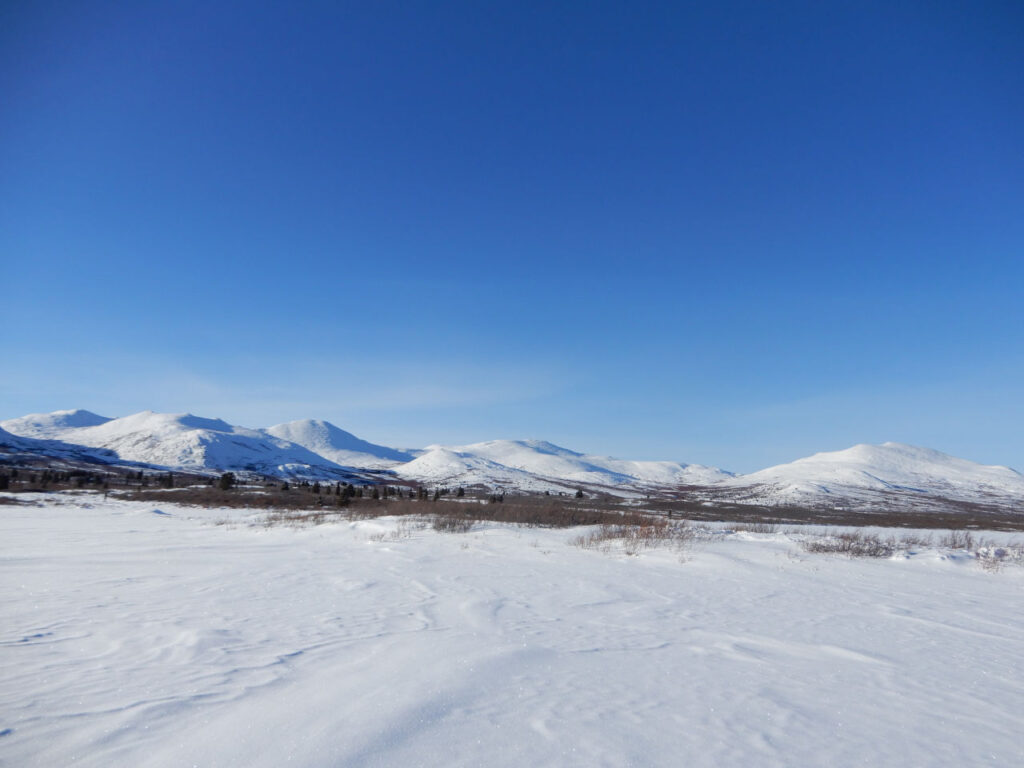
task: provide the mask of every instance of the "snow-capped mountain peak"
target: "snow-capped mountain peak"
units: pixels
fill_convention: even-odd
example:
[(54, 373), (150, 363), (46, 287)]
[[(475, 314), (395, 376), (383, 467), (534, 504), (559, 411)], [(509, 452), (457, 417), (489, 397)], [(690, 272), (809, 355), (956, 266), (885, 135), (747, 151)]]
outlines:
[(1008, 467), (984, 465), (952, 456), (933, 449), (894, 442), (887, 442), (879, 445), (859, 444), (843, 450), (819, 453), (785, 464), (775, 466), (725, 481), (724, 485), (740, 488), (749, 488), (766, 503), (804, 502), (823, 495), (846, 497), (855, 496), (860, 492), (878, 492), (895, 491), (934, 495), (959, 500), (976, 500), (988, 494), (1024, 496), (1024, 476)]
[(340, 465), (373, 468), (387, 468), (412, 460), (415, 456), (407, 452), (368, 442), (326, 421), (314, 419), (305, 419), (280, 424), (267, 428), (264, 432), (275, 437), (300, 445)]
[(97, 426), (110, 421), (111, 419), (83, 409), (60, 410), (49, 413), (36, 413), (0, 422), (1, 427), (12, 434), (24, 437), (47, 439), (59, 438), (69, 430), (79, 428)]

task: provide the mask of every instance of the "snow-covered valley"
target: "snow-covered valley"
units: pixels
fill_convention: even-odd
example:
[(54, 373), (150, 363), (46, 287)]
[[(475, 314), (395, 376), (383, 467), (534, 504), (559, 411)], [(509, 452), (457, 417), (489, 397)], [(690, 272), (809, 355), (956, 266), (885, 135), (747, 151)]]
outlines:
[(442, 534), (406, 519), (343, 520), (312, 527), (264, 527), (252, 512), (101, 499), (102, 495), (16, 495), (25, 503), (2, 505), (3, 634), (0, 638), (0, 761), (10, 766), (336, 766), (583, 765), (932, 766), (1017, 765), (1024, 761), (1023, 567), (987, 571), (965, 553), (922, 546), (894, 558), (864, 560), (806, 553), (794, 533), (712, 533), (683, 550), (657, 549), (630, 556), (573, 546), (582, 529), (555, 530), (483, 524), (466, 534)]

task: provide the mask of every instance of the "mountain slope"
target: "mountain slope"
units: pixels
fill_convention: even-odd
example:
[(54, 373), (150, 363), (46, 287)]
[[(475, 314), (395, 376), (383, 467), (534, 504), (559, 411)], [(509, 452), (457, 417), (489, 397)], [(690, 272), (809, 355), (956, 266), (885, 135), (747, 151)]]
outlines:
[(311, 419), (304, 419), (280, 424), (261, 430), (269, 435), (301, 446), (339, 465), (370, 468), (389, 468), (401, 463), (408, 462), (415, 458), (413, 454), (368, 442), (326, 421)]
[(8, 459), (15, 457), (27, 458), (31, 460), (44, 460), (55, 459), (66, 461), (84, 462), (88, 464), (110, 464), (118, 458), (113, 452), (102, 448), (94, 448), (49, 438), (39, 438), (19, 436), (0, 428), (0, 454), (5, 454)]
[(0, 427), (0, 451), (5, 452), (20, 452), (33, 447), (31, 444), (38, 441), (16, 435)]
[(922, 447), (888, 442), (880, 445), (860, 444), (844, 450), (820, 453), (792, 462), (727, 480), (717, 485), (748, 496), (750, 501), (773, 504), (810, 502), (848, 499), (854, 501), (894, 494), (914, 495), (972, 502), (1006, 497), (1024, 499), (1024, 476), (1012, 469), (1001, 466), (987, 466)]

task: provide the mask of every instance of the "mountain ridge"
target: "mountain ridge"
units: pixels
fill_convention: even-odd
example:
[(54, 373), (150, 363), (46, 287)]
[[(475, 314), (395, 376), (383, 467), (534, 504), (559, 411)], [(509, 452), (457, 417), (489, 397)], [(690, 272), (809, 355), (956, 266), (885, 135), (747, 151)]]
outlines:
[(870, 505), (889, 498), (995, 503), (1019, 510), (1024, 506), (1024, 475), (1006, 466), (980, 464), (931, 449), (902, 443), (858, 444), (842, 450), (822, 452), (746, 474), (735, 474), (710, 466), (668, 461), (637, 461), (583, 453), (543, 440), (493, 440), (461, 445), (431, 445), (419, 450), (404, 450), (372, 443), (321, 419), (302, 419), (255, 430), (188, 413), (166, 414), (144, 411), (115, 419), (79, 409), (19, 417), (0, 422), (0, 447), (44, 455), (95, 455), (98, 461), (118, 460), (158, 467), (205, 472), (242, 471), (277, 477), (376, 482), (391, 478), (395, 482), (473, 486), (529, 493), (587, 491), (626, 498), (682, 493), (709, 501), (761, 505)]

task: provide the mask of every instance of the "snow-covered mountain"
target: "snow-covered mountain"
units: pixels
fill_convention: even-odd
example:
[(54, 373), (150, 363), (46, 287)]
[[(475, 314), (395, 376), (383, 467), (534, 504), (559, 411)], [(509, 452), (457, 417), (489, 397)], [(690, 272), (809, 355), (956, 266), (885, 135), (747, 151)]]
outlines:
[(380, 469), (392, 467), (413, 460), (414, 454), (368, 442), (326, 421), (311, 419), (306, 419), (279, 424), (263, 430), (267, 434), (299, 445), (339, 465)]
[(351, 473), (348, 469), (299, 445), (264, 432), (231, 425), (219, 419), (210, 419), (187, 414), (163, 414), (147, 411), (116, 419), (107, 419), (82, 411), (60, 411), (53, 414), (25, 417), (2, 422), (4, 430), (25, 436), (50, 435), (66, 443), (109, 450), (122, 460), (172, 468), (213, 471), (242, 470), (282, 476), (346, 477)]
[(30, 415), (0, 422), (0, 453), (87, 459), (102, 462), (119, 461), (206, 472), (249, 471), (275, 476), (374, 481), (384, 479), (415, 481), (429, 485), (470, 486), (528, 492), (571, 492), (579, 488), (626, 497), (662, 493), (678, 498), (745, 504), (859, 508), (956, 502), (989, 504), (1024, 512), (1024, 476), (1008, 467), (983, 465), (925, 448), (896, 443), (865, 445), (815, 455), (745, 475), (734, 475), (713, 467), (667, 461), (633, 461), (577, 452), (540, 440), (500, 440), (453, 446), (433, 445), (418, 451), (406, 451), (371, 443), (322, 420), (299, 420), (263, 429), (250, 429), (190, 414), (163, 414), (147, 411), (113, 420), (82, 409)]
[(263, 429), (249, 429), (190, 414), (163, 414), (147, 411), (113, 420), (81, 409), (25, 416), (0, 423), (9, 432), (31, 438), (47, 438), (109, 451), (122, 460), (163, 467), (213, 471), (246, 470), (281, 476), (336, 477), (339, 472), (388, 470), (399, 478), (431, 484), (478, 486), (535, 492), (545, 491), (566, 492), (582, 487), (627, 495), (660, 487), (708, 484), (732, 476), (728, 473), (711, 467), (663, 461), (632, 461), (580, 453), (540, 440), (499, 440), (460, 446), (431, 446), (421, 451), (405, 451), (371, 443), (324, 421), (310, 419), (290, 422)]
[(657, 486), (704, 485), (730, 477), (730, 473), (711, 467), (664, 461), (631, 461), (576, 452), (545, 441), (533, 440), (497, 440), (460, 446), (431, 446), (413, 462), (394, 468), (399, 475), (423, 481), (470, 485), (477, 484), (529, 490), (567, 490), (582, 486), (616, 489), (632, 488), (639, 489)]
[(574, 489), (570, 484), (538, 476), (523, 470), (509, 467), (482, 457), (441, 446), (431, 446), (410, 462), (396, 467), (395, 471), (400, 477), (430, 485), (457, 486), (484, 486), (490, 488), (513, 489), (530, 492), (567, 492)]
[(845, 504), (876, 499), (881, 495), (928, 498), (933, 497), (958, 501), (986, 502), (1009, 498), (1024, 501), (1024, 475), (1008, 467), (983, 465), (926, 448), (891, 442), (878, 445), (860, 444), (844, 450), (820, 453), (791, 462), (725, 480), (717, 486), (735, 493), (736, 500), (770, 504)]
[(0, 422), (0, 427), (15, 435), (26, 437), (44, 439), (59, 439), (71, 429), (98, 426), (113, 420), (82, 409), (75, 409), (33, 414)]

